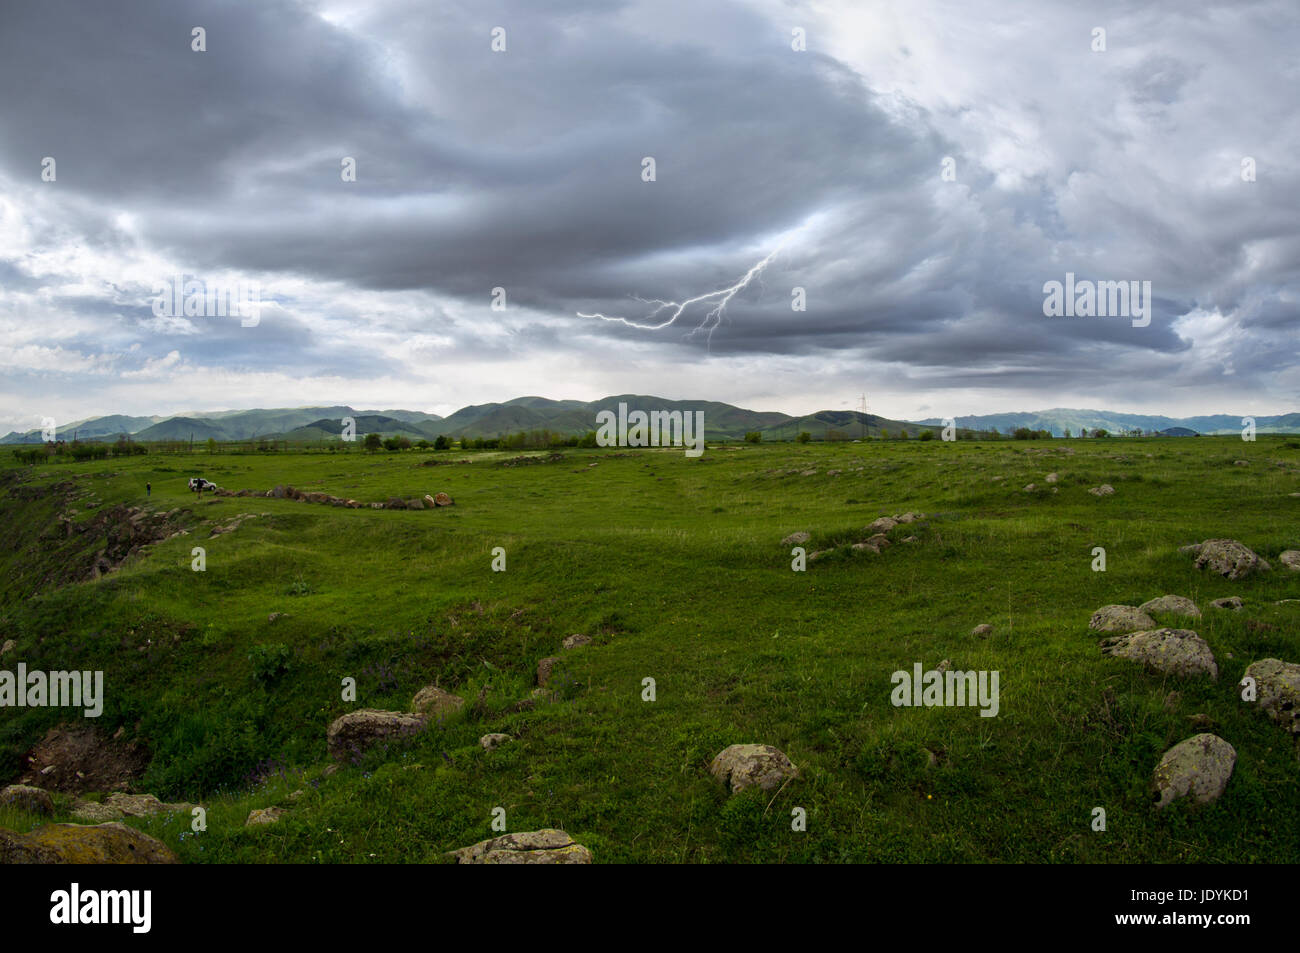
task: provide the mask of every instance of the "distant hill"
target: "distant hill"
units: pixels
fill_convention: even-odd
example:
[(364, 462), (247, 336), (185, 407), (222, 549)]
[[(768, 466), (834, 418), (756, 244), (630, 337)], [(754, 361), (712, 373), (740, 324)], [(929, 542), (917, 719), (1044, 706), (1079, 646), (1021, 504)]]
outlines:
[[(958, 417), (957, 424), (980, 431), (995, 429), (1001, 432), (1022, 427), (1034, 430), (1048, 430), (1055, 436), (1062, 436), (1067, 428), (1074, 436), (1085, 430), (1103, 429), (1116, 434), (1140, 428), (1143, 432), (1159, 432), (1171, 429), (1183, 429), (1202, 434), (1237, 434), (1241, 433), (1243, 415), (1223, 414), (1182, 418), (1080, 409), (1057, 408), (1048, 410)], [(1300, 412), (1273, 416), (1255, 415), (1257, 433), (1300, 433)], [(923, 422), (933, 425), (940, 423), (936, 417)]]
[[(937, 417), (914, 423), (846, 410), (825, 410), (797, 417), (774, 411), (755, 411), (716, 401), (670, 400), (655, 396), (623, 394), (588, 402), (527, 396), (501, 402), (465, 406), (448, 416), (399, 409), (359, 411), (345, 405), (316, 407), (193, 412), (166, 418), (111, 415), (78, 421), (58, 427), (59, 439), (114, 440), (125, 433), (142, 442), (167, 440), (230, 441), (266, 438), (308, 442), (339, 438), (345, 416), (355, 419), (358, 438), (370, 432), (419, 439), (494, 437), (526, 431), (548, 430), (565, 436), (596, 430), (596, 414), (625, 403), (630, 409), (703, 412), (708, 440), (740, 440), (750, 431), (759, 431), (767, 440), (789, 440), (806, 430), (814, 439), (853, 439), (905, 432), (914, 437), (924, 429), (940, 430), (944, 422)], [(1006, 432), (1023, 427), (1060, 436), (1101, 429), (1117, 435), (1136, 429), (1172, 436), (1241, 433), (1241, 416), (1227, 414), (1184, 418), (1060, 408), (1050, 410), (957, 417), (958, 430)], [(1255, 417), (1258, 433), (1300, 433), (1300, 413)], [(0, 437), (0, 444), (40, 443), (39, 429)]]

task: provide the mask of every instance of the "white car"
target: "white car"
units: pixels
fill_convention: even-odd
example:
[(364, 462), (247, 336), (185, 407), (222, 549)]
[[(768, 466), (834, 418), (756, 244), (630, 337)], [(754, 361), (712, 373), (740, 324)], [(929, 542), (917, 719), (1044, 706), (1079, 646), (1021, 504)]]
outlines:
[(203, 478), (194, 477), (189, 479), (188, 486), (191, 491), (201, 492), (205, 490), (214, 490), (218, 488), (217, 485)]

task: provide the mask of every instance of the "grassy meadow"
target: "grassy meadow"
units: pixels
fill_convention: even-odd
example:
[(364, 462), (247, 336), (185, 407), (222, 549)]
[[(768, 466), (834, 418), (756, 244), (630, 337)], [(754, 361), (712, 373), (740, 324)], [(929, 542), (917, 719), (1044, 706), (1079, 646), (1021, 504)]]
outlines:
[[(164, 840), (188, 863), (440, 862), (445, 852), (492, 836), (493, 809), (504, 807), (507, 831), (562, 827), (599, 862), (1294, 862), (1300, 859), (1300, 761), (1290, 736), (1239, 699), (1235, 685), (1250, 662), (1270, 656), (1300, 662), (1300, 601), (1300, 576), (1277, 563), (1277, 553), (1300, 545), (1300, 441), (1263, 435), (1254, 443), (1224, 438), (721, 445), (692, 460), (680, 450), (569, 450), (540, 453), (447, 451), (157, 455), (32, 467), (0, 462), (0, 640), (16, 641), (0, 668), (104, 670), (107, 700), (97, 730), (141, 741), (152, 757), (133, 790), (205, 806), (209, 829), (193, 834), (188, 815), (128, 821)], [(1101, 654), (1088, 617), (1106, 603), (1137, 604), (1169, 592), (1193, 598), (1204, 617), (1156, 621), (1198, 631), (1218, 659), (1219, 681), (1163, 677)], [(50, 531), (65, 505), (56, 486), (68, 483), (77, 521), (122, 502), (168, 513), (188, 529), (93, 582), (48, 583), (90, 540)], [(353, 708), (408, 709), (414, 692), (433, 683), (466, 699), (465, 708), (421, 734), (327, 773), (326, 727)], [(1203, 714), (1239, 755), (1224, 797), (1206, 808), (1151, 806), (1150, 775), (1164, 750), (1197, 732), (1190, 717)], [(893, 707), (891, 673), (948, 659), (954, 669), (1000, 672), (1000, 710)], [(734, 742), (776, 745), (802, 772), (779, 792), (728, 794), (707, 773), (711, 758)], [(295, 486), (368, 502), (447, 491), (455, 506), (421, 511), (355, 510), (270, 498), (202, 498), (185, 488), (192, 474), (231, 489)], [(1236, 583), (1200, 572), (1177, 547), (1215, 536), (1238, 539), (1274, 564), (1272, 573)], [(50, 727), (82, 717), (53, 709), (5, 709), (0, 716), (0, 782), (17, 780), (27, 752)], [(926, 518), (898, 528), (881, 554), (850, 550), (874, 518), (911, 511)], [(524, 711), (539, 659), (562, 655), (556, 699)], [(809, 531), (807, 551), (834, 550), (796, 573), (784, 536)], [(245, 828), (249, 810), (278, 804), (289, 810), (275, 826)], [(26, 830), (45, 820), (7, 809), (0, 826)], [(1209, 607), (1210, 600), (1236, 594), (1246, 601), (1240, 613)], [(515, 739), (492, 752), (477, 743), (488, 731)], [(577, 632), (595, 644), (561, 653), (560, 641)], [(342, 678), (356, 678), (357, 701), (341, 700)], [(193, 546), (206, 549), (206, 571), (191, 570)], [(229, 533), (208, 535), (241, 514), (254, 514)], [(807, 830), (791, 830), (792, 809), (806, 810)], [(1094, 546), (1106, 549), (1106, 571), (1093, 571)], [(1093, 808), (1105, 808), (1106, 831), (1092, 830)], [(56, 819), (66, 819), (73, 797), (60, 794)], [(493, 571), (494, 548), (505, 549), (506, 571)], [(1104, 482), (1117, 492), (1099, 499), (1086, 491)], [(654, 678), (655, 701), (643, 700), (643, 679)]]

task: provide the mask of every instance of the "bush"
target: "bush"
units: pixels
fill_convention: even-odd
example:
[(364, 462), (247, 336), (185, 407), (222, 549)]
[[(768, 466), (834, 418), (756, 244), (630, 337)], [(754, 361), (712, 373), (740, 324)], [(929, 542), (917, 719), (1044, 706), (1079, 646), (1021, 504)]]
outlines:
[(366, 434), (363, 445), (367, 451), (372, 452), (379, 450), (383, 445), (383, 440), (380, 434), (374, 432)]
[(247, 657), (253, 668), (253, 679), (265, 685), (273, 683), (289, 671), (292, 652), (289, 646), (283, 643), (268, 643), (254, 646)]
[(801, 431), (796, 438), (797, 442), (801, 444), (806, 444), (810, 442), (811, 438), (811, 434), (807, 431)]
[(438, 435), (433, 444), (434, 451), (451, 449), (451, 441), (446, 435)]
[(927, 429), (919, 433), (919, 439), (923, 441), (930, 441), (936, 438), (932, 430)]
[(761, 432), (757, 431), (746, 432), (744, 438), (745, 442), (755, 444), (761, 443)]

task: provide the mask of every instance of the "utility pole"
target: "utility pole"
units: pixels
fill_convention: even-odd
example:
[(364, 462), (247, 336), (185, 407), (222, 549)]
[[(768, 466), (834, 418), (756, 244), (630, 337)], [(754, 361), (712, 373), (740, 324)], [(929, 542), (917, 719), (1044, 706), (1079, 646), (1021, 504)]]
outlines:
[(860, 422), (860, 439), (865, 440), (865, 417), (867, 413), (867, 399), (865, 393), (860, 396), (861, 413)]

